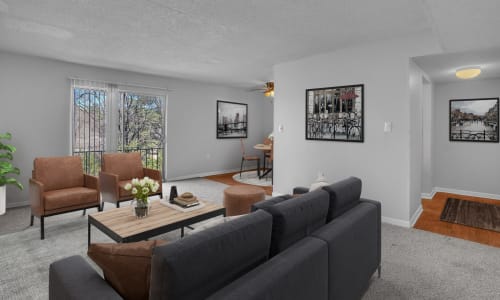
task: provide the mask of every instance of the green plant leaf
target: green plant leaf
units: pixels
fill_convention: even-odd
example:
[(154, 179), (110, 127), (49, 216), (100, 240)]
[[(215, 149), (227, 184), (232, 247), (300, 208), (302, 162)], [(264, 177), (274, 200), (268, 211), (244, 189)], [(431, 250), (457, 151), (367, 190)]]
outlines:
[(3, 139), (10, 140), (12, 136), (11, 134), (7, 132), (8, 133), (2, 134), (0, 134), (0, 139)]
[(12, 166), (10, 163), (6, 162), (0, 162), (0, 176), (3, 176), (10, 173), (19, 175), (20, 173), (20, 169)]
[(7, 153), (0, 153), (0, 159), (7, 159), (11, 160), (13, 159), (13, 155), (9, 152), (5, 152)]
[(16, 148), (15, 147), (11, 145), (5, 144), (0, 143), (0, 150), (5, 150), (12, 153), (16, 152)]
[(12, 184), (16, 186), (21, 190), (25, 189), (24, 188), (23, 186), (17, 179), (13, 178), (0, 178), (0, 186), (2, 186), (8, 184)]

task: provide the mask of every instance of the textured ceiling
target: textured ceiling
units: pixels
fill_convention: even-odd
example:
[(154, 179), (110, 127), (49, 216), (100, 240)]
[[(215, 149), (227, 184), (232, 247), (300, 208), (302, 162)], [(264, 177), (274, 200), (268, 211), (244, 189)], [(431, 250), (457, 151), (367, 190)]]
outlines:
[[(9, 51), (74, 62), (190, 79), (221, 83), (235, 86), (250, 87), (272, 79), (272, 65), (279, 63), (372, 41), (394, 38), (432, 30), (444, 49), (454, 51), (490, 46), (494, 43), (500, 44), (500, 38), (495, 31), (499, 24), (496, 14), (498, 2), (492, 1), (441, 0), (437, 1), (415, 0), (381, 0), (377, 1), (359, 0), (204, 0), (71, 0), (0, 0), (0, 49)], [(473, 27), (457, 26), (456, 17), (469, 16), (475, 22)], [(464, 32), (468, 38), (470, 43), (464, 43)], [(484, 34), (484, 24), (489, 26)], [(484, 14), (486, 19), (479, 18)]]
[(495, 78), (500, 78), (500, 48), (493, 48), (493, 49), (470, 51), (471, 52), (450, 53), (424, 56), (414, 58), (415, 63), (430, 77), (433, 82), (439, 83), (456, 82), (463, 80), (456, 78), (455, 73), (456, 70), (463, 67), (476, 66), (480, 66), (482, 70), (481, 74), (473, 80)]

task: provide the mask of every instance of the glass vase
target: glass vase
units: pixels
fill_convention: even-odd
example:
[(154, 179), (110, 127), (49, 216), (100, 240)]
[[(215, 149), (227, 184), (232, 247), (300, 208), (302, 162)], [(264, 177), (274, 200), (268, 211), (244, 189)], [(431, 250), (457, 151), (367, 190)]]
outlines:
[(134, 199), (131, 206), (132, 206), (134, 216), (135, 216), (138, 218), (143, 218), (148, 216), (150, 211), (150, 204), (147, 200), (146, 204), (145, 202)]

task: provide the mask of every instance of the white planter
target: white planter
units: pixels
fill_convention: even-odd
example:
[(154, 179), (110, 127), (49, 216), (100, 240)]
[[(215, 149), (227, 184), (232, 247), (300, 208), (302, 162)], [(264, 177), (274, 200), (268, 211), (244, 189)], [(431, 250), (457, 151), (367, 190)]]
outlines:
[(5, 186), (0, 186), (0, 215), (1, 215), (5, 214), (6, 210), (6, 186), (4, 185)]

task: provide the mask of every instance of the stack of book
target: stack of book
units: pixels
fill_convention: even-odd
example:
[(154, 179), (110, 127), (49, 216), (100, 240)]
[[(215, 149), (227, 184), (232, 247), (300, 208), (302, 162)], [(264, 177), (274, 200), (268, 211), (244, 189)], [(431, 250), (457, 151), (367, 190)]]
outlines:
[(200, 203), (197, 199), (192, 193), (187, 192), (173, 199), (174, 204), (178, 205), (185, 208), (195, 206), (200, 204)]

